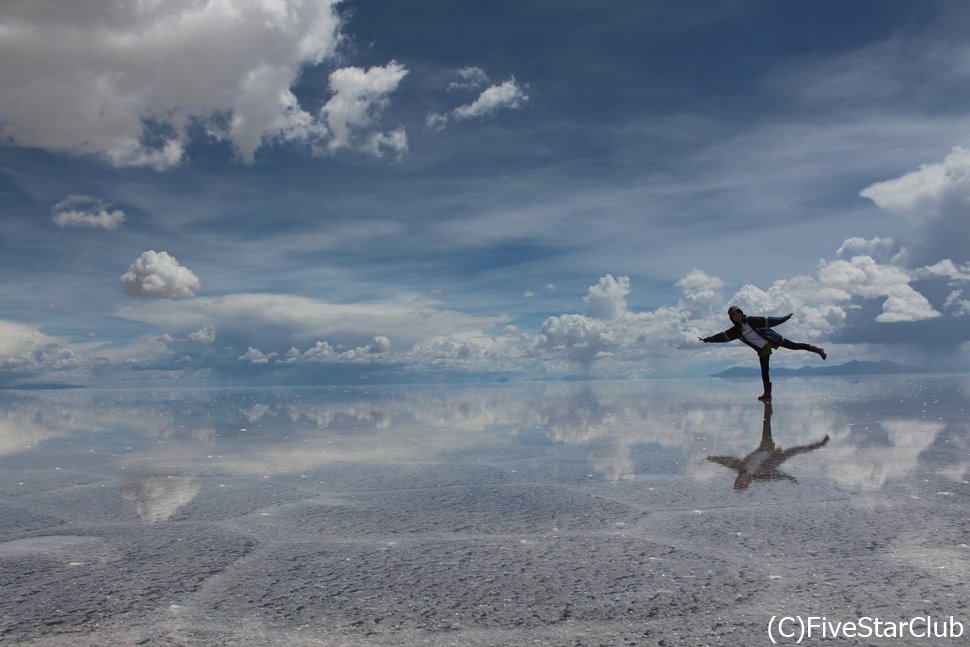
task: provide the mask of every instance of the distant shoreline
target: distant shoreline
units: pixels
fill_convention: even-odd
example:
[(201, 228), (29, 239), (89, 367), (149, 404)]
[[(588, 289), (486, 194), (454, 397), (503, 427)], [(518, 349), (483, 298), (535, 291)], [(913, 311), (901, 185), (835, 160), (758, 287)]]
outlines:
[(42, 390), (60, 390), (81, 389), (86, 388), (82, 385), (72, 384), (48, 383), (23, 383), (21, 384), (16, 384), (0, 385), (0, 390), (27, 390), (31, 391)]
[[(799, 377), (816, 376), (863, 376), (931, 373), (935, 372), (922, 367), (909, 366), (886, 360), (871, 362), (855, 360), (838, 365), (817, 367), (807, 366), (797, 369), (778, 367), (772, 367), (772, 376), (795, 376)], [(760, 377), (760, 369), (753, 367), (733, 367), (710, 376), (729, 379), (736, 378)]]

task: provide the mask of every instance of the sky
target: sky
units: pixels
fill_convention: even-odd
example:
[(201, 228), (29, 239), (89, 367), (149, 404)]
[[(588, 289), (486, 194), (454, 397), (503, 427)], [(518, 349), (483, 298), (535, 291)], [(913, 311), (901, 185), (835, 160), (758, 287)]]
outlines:
[[(751, 314), (794, 315), (778, 332), (826, 348), (830, 363), (887, 359), (934, 369), (966, 370), (970, 349), (970, 8), (962, 1), (835, 0), (806, 3), (748, 0), (514, 2), (330, 0), (5, 0), (0, 12), (0, 384), (55, 381), (82, 384), (266, 384), (555, 378), (572, 375), (639, 378), (700, 375), (756, 360), (743, 344), (702, 344), (696, 339), (729, 328), (726, 307), (735, 303)], [(775, 365), (816, 365), (816, 355), (779, 350)]]

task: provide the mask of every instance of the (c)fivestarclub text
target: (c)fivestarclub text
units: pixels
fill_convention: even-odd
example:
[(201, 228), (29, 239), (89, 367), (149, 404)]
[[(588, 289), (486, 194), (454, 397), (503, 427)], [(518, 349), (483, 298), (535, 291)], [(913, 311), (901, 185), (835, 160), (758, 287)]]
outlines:
[(883, 620), (875, 617), (865, 616), (851, 621), (830, 619), (824, 616), (795, 615), (791, 616), (774, 615), (768, 622), (768, 636), (773, 644), (798, 644), (808, 640), (852, 638), (896, 638), (904, 640), (926, 638), (961, 638), (964, 634), (964, 624), (952, 616), (937, 618), (930, 616), (917, 616), (901, 620)]

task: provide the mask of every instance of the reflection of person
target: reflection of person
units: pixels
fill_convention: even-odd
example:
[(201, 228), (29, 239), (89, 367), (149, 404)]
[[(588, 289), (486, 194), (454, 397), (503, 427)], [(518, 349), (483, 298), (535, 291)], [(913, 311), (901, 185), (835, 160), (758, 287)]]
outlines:
[(758, 399), (764, 401), (771, 400), (771, 384), (769, 376), (769, 359), (773, 350), (780, 347), (792, 350), (805, 350), (819, 354), (824, 361), (828, 357), (824, 349), (807, 344), (788, 341), (771, 328), (787, 321), (792, 317), (792, 313), (779, 317), (746, 316), (738, 306), (731, 306), (727, 314), (734, 325), (729, 329), (711, 336), (697, 339), (706, 343), (720, 343), (739, 339), (756, 351), (759, 355), (764, 392)]
[(707, 460), (726, 466), (738, 472), (733, 489), (741, 490), (746, 489), (752, 480), (789, 480), (797, 482), (794, 477), (777, 469), (783, 462), (795, 455), (817, 449), (827, 444), (829, 439), (828, 434), (820, 441), (809, 445), (799, 446), (784, 450), (776, 446), (772, 437), (771, 425), (772, 405), (765, 401), (764, 406), (765, 410), (761, 441), (758, 448), (742, 459), (730, 456), (708, 456)]

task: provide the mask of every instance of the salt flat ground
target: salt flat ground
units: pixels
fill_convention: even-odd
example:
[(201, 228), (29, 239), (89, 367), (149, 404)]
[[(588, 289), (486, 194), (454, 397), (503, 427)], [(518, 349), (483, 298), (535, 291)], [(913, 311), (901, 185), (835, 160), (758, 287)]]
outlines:
[[(953, 619), (967, 626), (964, 637), (924, 639), (839, 635), (834, 645), (959, 644), (970, 635), (970, 485), (970, 431), (967, 414), (970, 379), (962, 375), (874, 379), (778, 379), (771, 409), (756, 401), (757, 385), (747, 381), (705, 380), (533, 384), (262, 389), (0, 391), (0, 641), (8, 645), (769, 645), (808, 617), (900, 623), (914, 618)], [(793, 619), (768, 635), (772, 617)]]

